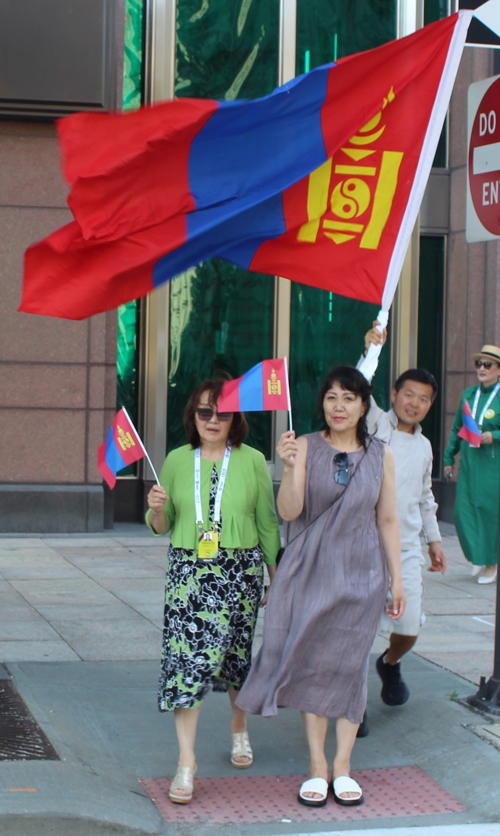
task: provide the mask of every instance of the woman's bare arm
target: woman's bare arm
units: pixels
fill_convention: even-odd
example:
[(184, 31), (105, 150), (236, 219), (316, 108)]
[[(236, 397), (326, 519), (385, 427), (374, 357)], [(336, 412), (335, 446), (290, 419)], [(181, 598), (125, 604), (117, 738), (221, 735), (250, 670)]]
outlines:
[(291, 521), (297, 518), (301, 513), (304, 507), (306, 474), (307, 440), (304, 436), (296, 439), (293, 430), (282, 434), (276, 450), (284, 463), (284, 472), (277, 499), (277, 509), (284, 520)]
[(396, 508), (396, 492), (394, 458), (392, 450), (386, 445), (384, 460), (384, 475), (376, 510), (377, 525), (382, 541), (391, 578), (391, 587), (392, 603), (388, 609), (389, 616), (394, 619), (400, 618), (404, 611), (406, 602), (402, 580), (400, 534)]

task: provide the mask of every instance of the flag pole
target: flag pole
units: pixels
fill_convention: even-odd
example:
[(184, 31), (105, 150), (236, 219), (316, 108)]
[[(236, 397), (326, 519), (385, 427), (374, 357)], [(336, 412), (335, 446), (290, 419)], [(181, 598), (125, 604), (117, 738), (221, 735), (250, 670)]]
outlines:
[(148, 453), (141, 439), (139, 434), (126, 409), (125, 406), (121, 406), (129, 422), (134, 430), (142, 448), (153, 473), (157, 484), (160, 486), (159, 479), (155, 469)]
[(286, 384), (288, 405), (289, 427), (290, 431), (293, 431), (292, 415), (291, 408), (290, 388), (289, 383), (288, 366), (287, 355), (284, 356), (285, 372)]

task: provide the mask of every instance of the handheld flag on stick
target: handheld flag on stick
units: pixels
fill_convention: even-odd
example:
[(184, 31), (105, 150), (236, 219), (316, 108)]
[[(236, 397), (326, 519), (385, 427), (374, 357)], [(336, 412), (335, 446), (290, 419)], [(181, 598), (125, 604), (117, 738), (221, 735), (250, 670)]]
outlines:
[(27, 250), (21, 311), (80, 320), (146, 294), (185, 270), (215, 255), (251, 271), (278, 275), (348, 297), (375, 303), (389, 310), (435, 154), (472, 13), (464, 9), (399, 40), (316, 69), (285, 84), (263, 99), (222, 102), (182, 98), (127, 114), (77, 113), (59, 121), (58, 128), (65, 175), (72, 189), (68, 201), (75, 220)]
[(108, 433), (107, 440), (98, 448), (98, 467), (101, 474), (111, 490), (116, 485), (116, 474), (125, 467), (145, 457), (147, 458), (157, 483), (159, 484), (158, 477), (148, 454), (124, 406), (118, 411)]
[(289, 410), (290, 429), (292, 429), (291, 407), (287, 366), (286, 358), (265, 360), (253, 367), (241, 377), (224, 383), (216, 406), (219, 412), (260, 411)]
[(476, 448), (481, 446), (481, 432), (477, 423), (473, 417), (472, 414), (469, 403), (464, 399), (463, 408), (463, 425), (458, 434), (459, 437), (469, 442), (471, 446)]

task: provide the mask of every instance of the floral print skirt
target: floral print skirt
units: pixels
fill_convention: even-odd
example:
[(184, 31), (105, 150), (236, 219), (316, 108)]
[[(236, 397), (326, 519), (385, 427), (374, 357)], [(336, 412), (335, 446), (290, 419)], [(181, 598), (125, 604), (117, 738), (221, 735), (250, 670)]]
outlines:
[(170, 546), (166, 580), (162, 664), (158, 696), (159, 710), (166, 711), (181, 707), (197, 708), (209, 689), (224, 690), (224, 684), (239, 690), (247, 677), (251, 663), (252, 644), (263, 584), (263, 553), (258, 545), (249, 549), (220, 549), (217, 562), (207, 563), (198, 559), (196, 551)]

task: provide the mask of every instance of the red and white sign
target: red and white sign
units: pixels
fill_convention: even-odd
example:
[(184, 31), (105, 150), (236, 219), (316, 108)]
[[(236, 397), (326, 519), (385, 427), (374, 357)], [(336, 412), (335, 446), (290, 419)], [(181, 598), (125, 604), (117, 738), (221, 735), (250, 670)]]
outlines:
[(468, 162), (466, 238), (469, 243), (498, 239), (500, 235), (500, 75), (470, 85), (468, 93), (468, 133), (469, 141)]

